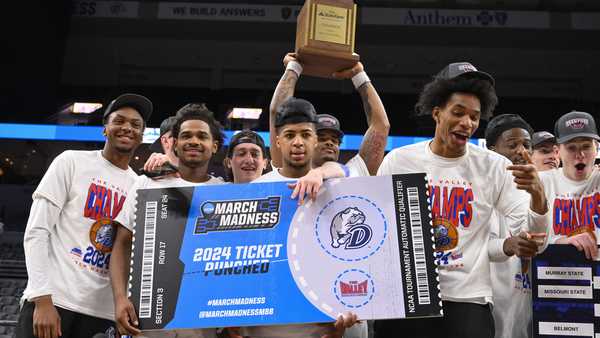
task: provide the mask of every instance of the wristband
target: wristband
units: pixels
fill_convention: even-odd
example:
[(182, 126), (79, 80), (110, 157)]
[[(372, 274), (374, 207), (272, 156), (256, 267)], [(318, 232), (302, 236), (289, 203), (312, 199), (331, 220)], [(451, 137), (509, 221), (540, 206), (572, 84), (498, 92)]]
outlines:
[(357, 89), (358, 89), (363, 85), (368, 82), (371, 82), (370, 78), (368, 76), (365, 71), (363, 71), (353, 76), (351, 80), (356, 90)]
[(340, 165), (341, 167), (344, 172), (345, 178), (350, 177), (350, 171), (347, 165), (341, 164)]
[(298, 76), (299, 78), (303, 71), (303, 67), (302, 66), (299, 62), (295, 61), (289, 61), (286, 67), (286, 71), (289, 70), (291, 70), (296, 73), (297, 77)]

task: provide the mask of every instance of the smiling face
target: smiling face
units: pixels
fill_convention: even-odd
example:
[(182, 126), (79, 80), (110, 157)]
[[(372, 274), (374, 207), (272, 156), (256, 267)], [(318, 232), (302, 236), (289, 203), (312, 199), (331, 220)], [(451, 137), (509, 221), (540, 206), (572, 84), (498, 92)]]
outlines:
[(333, 130), (320, 130), (317, 132), (318, 142), (313, 161), (315, 167), (321, 166), (324, 163), (328, 161), (338, 161), (339, 155), (340, 140), (338, 136)]
[(591, 138), (583, 137), (578, 137), (559, 146), (559, 151), (563, 166), (563, 171), (566, 177), (575, 181), (581, 181), (587, 179), (591, 174), (594, 169), (594, 162), (598, 152), (598, 143)]
[(105, 127), (105, 133), (109, 147), (113, 148), (118, 152), (128, 154), (133, 152), (139, 145), (142, 141), (142, 137), (144, 129), (144, 122), (142, 116), (135, 109), (128, 107), (124, 107), (111, 113), (108, 117)]
[(545, 142), (535, 147), (533, 151), (532, 158), (533, 163), (538, 171), (542, 171), (554, 169), (558, 168), (560, 164), (559, 149), (557, 145), (552, 142)]
[(249, 183), (261, 176), (267, 165), (267, 159), (265, 158), (261, 148), (257, 145), (252, 143), (241, 143), (236, 145), (232, 152), (231, 159), (226, 160), (226, 165), (231, 169), (235, 183)]
[(453, 93), (443, 107), (434, 107), (432, 114), (436, 124), (434, 141), (439, 149), (439, 155), (446, 157), (460, 157), (465, 153), (467, 144), (470, 138), (479, 126), (481, 111), (480, 100), (474, 94), (460, 93)]
[(287, 124), (281, 127), (279, 130), (277, 138), (277, 144), (281, 151), (284, 164), (297, 169), (310, 168), (312, 159), (317, 145), (317, 137), (314, 124), (307, 122), (302, 123)]
[(202, 166), (207, 164), (218, 149), (218, 144), (213, 138), (208, 124), (201, 120), (192, 120), (185, 120), (181, 125), (177, 138), (175, 139), (174, 148), (179, 159), (179, 165), (194, 168)]
[(497, 140), (496, 143), (491, 149), (504, 156), (510, 160), (514, 164), (527, 164), (523, 154), (525, 152), (531, 153), (532, 149), (531, 136), (527, 130), (520, 128), (513, 128), (503, 132)]

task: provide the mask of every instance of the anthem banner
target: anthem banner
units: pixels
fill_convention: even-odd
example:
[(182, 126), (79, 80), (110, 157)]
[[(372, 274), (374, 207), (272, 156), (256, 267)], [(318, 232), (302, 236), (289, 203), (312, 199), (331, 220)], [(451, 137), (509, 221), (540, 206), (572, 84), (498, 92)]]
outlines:
[(131, 299), (137, 311), (141, 330), (160, 330), (328, 322), (334, 321), (339, 313), (352, 310), (362, 320), (441, 316), (441, 309), (426, 185), (425, 174), (402, 175), (328, 180), (322, 188), (316, 201), (298, 207), (298, 201), (290, 198), (292, 191), (286, 182), (214, 185), (192, 187), (139, 190), (138, 195), (130, 285)]
[(571, 245), (549, 245), (545, 251), (533, 259), (532, 281), (533, 307), (533, 329), (534, 337), (561, 337), (565, 336), (600, 337), (600, 262), (586, 259), (584, 254)]

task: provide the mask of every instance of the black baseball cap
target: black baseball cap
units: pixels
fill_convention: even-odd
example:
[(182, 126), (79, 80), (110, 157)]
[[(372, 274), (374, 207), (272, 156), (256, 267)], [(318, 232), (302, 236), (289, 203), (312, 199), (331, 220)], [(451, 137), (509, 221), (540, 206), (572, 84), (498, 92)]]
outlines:
[(164, 153), (164, 148), (163, 150), (162, 144), (160, 140), (161, 137), (168, 132), (170, 132), (173, 126), (176, 122), (178, 117), (174, 116), (170, 116), (162, 121), (160, 125), (160, 134), (158, 138), (149, 146), (149, 149), (154, 152), (160, 153)]
[(233, 150), (237, 145), (245, 143), (251, 143), (256, 145), (260, 147), (263, 154), (263, 158), (267, 156), (264, 141), (261, 136), (257, 133), (251, 130), (245, 129), (235, 134), (232, 138), (229, 145), (227, 153), (227, 157), (231, 158), (233, 154)]
[(341, 129), (339, 120), (335, 117), (331, 115), (327, 114), (317, 114), (317, 132), (321, 130), (330, 130), (334, 132), (340, 140), (343, 138), (344, 134)]
[(468, 78), (477, 78), (489, 81), (493, 87), (495, 85), (495, 81), (493, 77), (489, 74), (485, 72), (479, 71), (475, 66), (468, 62), (456, 62), (448, 65), (437, 74), (435, 78), (449, 80), (459, 77)]
[(600, 141), (594, 118), (589, 113), (576, 111), (572, 111), (560, 117), (555, 124), (555, 134), (557, 138), (557, 143), (562, 144), (578, 137), (585, 137), (594, 139)]
[(524, 129), (528, 132), (531, 137), (533, 130), (529, 124), (518, 114), (500, 114), (502, 115), (495, 116), (488, 124), (485, 131), (485, 136), (487, 148), (488, 147), (494, 146), (502, 133), (508, 130), (515, 128), (519, 128)]
[(556, 144), (556, 138), (552, 133), (545, 131), (541, 131), (539, 132), (535, 132), (532, 136), (532, 144), (533, 148), (535, 148), (543, 143), (548, 142), (553, 143), (551, 144)]
[(130, 107), (134, 109), (141, 115), (142, 119), (146, 122), (148, 121), (152, 113), (153, 109), (153, 105), (151, 101), (147, 98), (141, 95), (129, 93), (127, 93), (119, 96), (115, 99), (110, 102), (105, 111), (103, 115), (103, 121), (105, 122), (111, 113), (124, 107)]
[(317, 124), (317, 116), (315, 108), (309, 101), (293, 97), (290, 97), (283, 102), (278, 108), (275, 120), (275, 127), (279, 128), (284, 125), (289, 124), (303, 123), (308, 122)]

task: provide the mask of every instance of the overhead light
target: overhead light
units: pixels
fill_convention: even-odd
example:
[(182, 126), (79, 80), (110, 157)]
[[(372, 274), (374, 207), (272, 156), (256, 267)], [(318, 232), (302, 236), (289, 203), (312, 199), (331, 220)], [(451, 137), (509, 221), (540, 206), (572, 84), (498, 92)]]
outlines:
[(76, 102), (73, 103), (69, 104), (62, 109), (60, 113), (86, 114), (90, 114), (103, 107), (101, 103)]
[(232, 119), (258, 120), (260, 117), (262, 113), (262, 109), (260, 108), (233, 108), (228, 115), (227, 118), (231, 120)]

